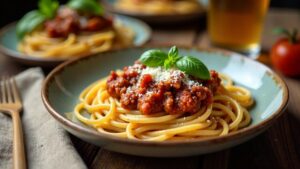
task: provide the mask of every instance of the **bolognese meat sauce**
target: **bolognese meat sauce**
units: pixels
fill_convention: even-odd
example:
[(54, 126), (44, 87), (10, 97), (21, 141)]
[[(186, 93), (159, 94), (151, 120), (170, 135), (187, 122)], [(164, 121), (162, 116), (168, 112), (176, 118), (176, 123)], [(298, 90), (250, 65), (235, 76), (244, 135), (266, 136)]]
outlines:
[(47, 32), (50, 37), (66, 37), (71, 33), (77, 33), (83, 31), (91, 32), (96, 31), (98, 31), (112, 26), (112, 20), (108, 18), (105, 18), (101, 16), (88, 16), (80, 15), (77, 11), (67, 7), (60, 7), (55, 18), (51, 20), (48, 20), (44, 25)]
[(216, 71), (210, 71), (210, 80), (202, 80), (188, 75), (179, 70), (174, 69), (166, 70), (161, 67), (154, 68), (143, 65), (137, 62), (132, 66), (124, 67), (122, 75), (112, 71), (107, 81), (107, 89), (109, 94), (113, 97), (119, 99), (123, 108), (133, 110), (138, 110), (147, 115), (162, 112), (166, 112), (170, 114), (187, 113), (195, 113), (199, 111), (201, 107), (206, 106), (212, 103), (213, 94), (214, 94), (220, 85), (221, 81)]

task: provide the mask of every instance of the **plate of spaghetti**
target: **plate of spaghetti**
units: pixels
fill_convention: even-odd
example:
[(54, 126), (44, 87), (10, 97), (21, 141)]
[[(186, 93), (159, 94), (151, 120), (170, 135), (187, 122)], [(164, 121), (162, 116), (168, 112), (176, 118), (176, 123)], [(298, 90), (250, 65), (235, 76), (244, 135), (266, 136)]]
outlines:
[(206, 13), (206, 6), (203, 2), (196, 0), (106, 0), (102, 2), (110, 12), (129, 16), (138, 18), (146, 22), (154, 24), (161, 24), (180, 23), (185, 22), (194, 21), (198, 19)]
[(0, 47), (5, 54), (17, 60), (31, 65), (52, 66), (74, 57), (85, 56), (117, 48), (121, 48), (131, 46), (140, 46), (150, 39), (151, 29), (143, 22), (129, 17), (113, 15), (109, 16), (104, 14), (104, 9), (99, 3), (94, 0), (69, 0), (65, 5), (60, 5), (57, 0), (40, 0), (38, 4), (38, 9), (29, 12), (22, 17), (17, 23), (13, 23), (3, 28), (0, 34)]
[(238, 54), (218, 49), (202, 49), (190, 47), (146, 47), (130, 48), (105, 52), (94, 56), (75, 59), (62, 64), (53, 70), (46, 79), (42, 91), (42, 96), (45, 106), (53, 117), (67, 130), (82, 139), (110, 150), (134, 155), (164, 157), (196, 155), (217, 151), (239, 144), (257, 135), (267, 129), (282, 113), (288, 101), (288, 90), (284, 81), (270, 69), (259, 63)]

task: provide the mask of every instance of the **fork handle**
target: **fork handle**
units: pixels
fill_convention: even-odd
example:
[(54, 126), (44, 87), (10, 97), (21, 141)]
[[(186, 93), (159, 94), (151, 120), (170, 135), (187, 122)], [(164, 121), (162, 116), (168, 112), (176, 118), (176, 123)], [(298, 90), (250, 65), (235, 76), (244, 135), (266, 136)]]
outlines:
[(12, 112), (13, 130), (13, 168), (16, 169), (26, 169), (26, 161), (24, 144), (23, 137), (22, 125), (20, 117), (20, 113), (16, 112)]

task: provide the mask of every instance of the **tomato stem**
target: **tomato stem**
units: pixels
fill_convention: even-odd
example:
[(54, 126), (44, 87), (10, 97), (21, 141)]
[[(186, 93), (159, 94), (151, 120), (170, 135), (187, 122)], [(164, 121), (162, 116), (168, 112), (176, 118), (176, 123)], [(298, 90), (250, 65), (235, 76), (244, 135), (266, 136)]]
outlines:
[(293, 44), (297, 43), (297, 36), (298, 32), (296, 28), (294, 28), (292, 34), (292, 38), (291, 36), (292, 40), (291, 39), (292, 43)]
[(273, 33), (279, 35), (283, 34), (284, 35), (286, 36), (291, 44), (296, 44), (298, 41), (297, 37), (298, 33), (298, 31), (295, 27), (292, 32), (292, 33), (286, 29), (284, 28), (275, 28), (274, 30), (273, 28)]

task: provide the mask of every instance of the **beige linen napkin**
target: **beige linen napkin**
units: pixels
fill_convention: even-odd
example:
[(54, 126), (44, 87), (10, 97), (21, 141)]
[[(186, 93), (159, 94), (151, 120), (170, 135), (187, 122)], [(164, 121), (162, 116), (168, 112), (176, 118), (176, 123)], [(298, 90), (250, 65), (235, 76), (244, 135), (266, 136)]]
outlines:
[[(86, 167), (73, 146), (66, 132), (51, 116), (44, 107), (41, 98), (41, 87), (44, 77), (40, 68), (32, 68), (16, 76), (17, 83), (22, 95), (23, 105), (23, 113), (22, 118), (23, 128), (26, 146), (27, 161), (29, 169), (85, 169)], [(8, 169), (12, 168), (12, 125), (10, 117), (0, 112), (0, 169)]]

